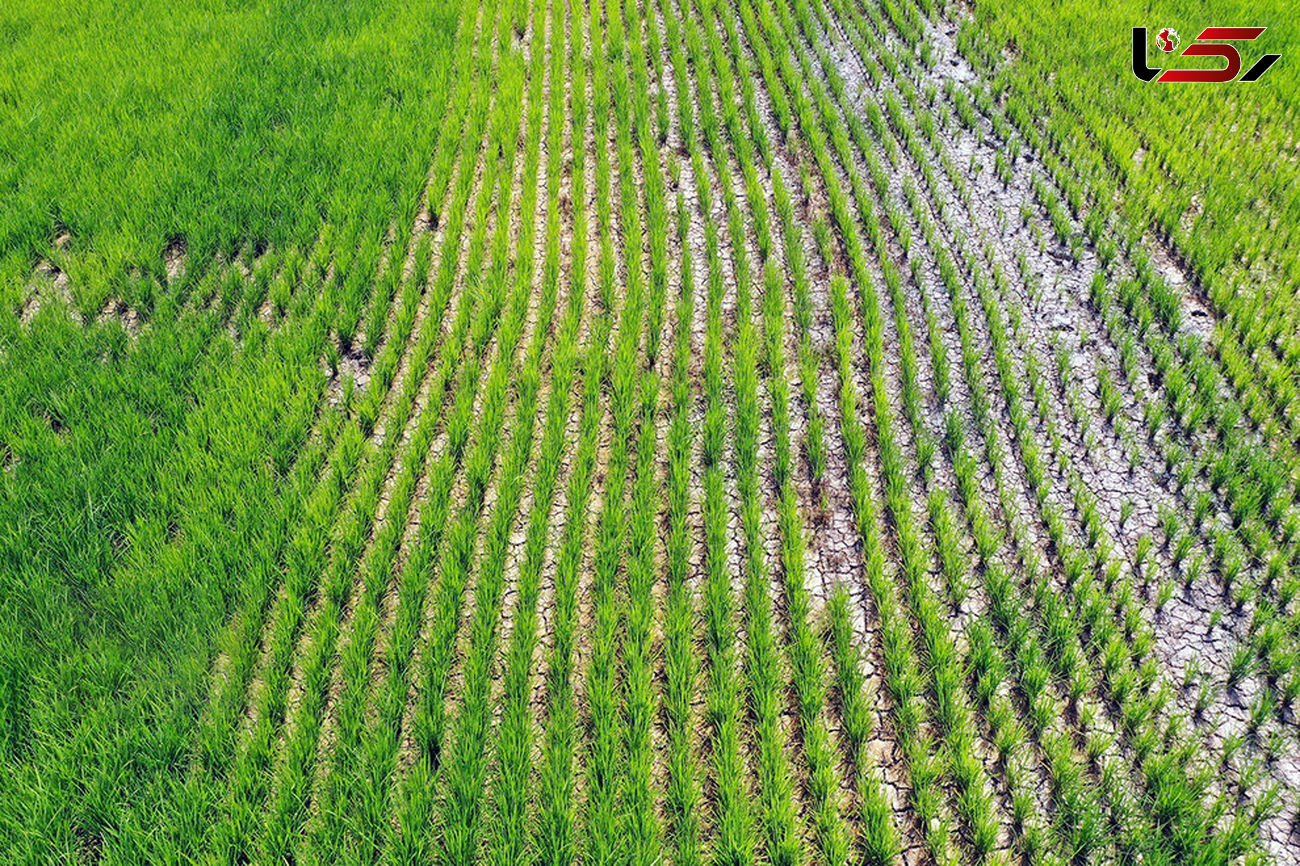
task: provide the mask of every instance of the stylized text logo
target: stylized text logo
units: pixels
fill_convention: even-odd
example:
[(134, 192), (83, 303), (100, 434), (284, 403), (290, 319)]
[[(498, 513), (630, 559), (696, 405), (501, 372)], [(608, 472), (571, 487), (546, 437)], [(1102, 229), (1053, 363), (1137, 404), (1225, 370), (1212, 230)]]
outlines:
[[(1163, 71), (1146, 65), (1147, 27), (1133, 27), (1132, 32), (1132, 71), (1142, 81), (1158, 80), (1163, 83), (1222, 83), (1231, 81), (1252, 82), (1258, 80), (1268, 68), (1281, 57), (1277, 54), (1265, 54), (1258, 60), (1238, 79), (1242, 64), (1241, 57), (1236, 47), (1226, 42), (1207, 42), (1207, 40), (1254, 41), (1267, 29), (1263, 27), (1207, 27), (1181, 52), (1180, 57), (1222, 57), (1226, 62), (1224, 69), (1168, 69)], [(1157, 44), (1163, 52), (1173, 52), (1179, 46), (1179, 35), (1171, 28), (1161, 28), (1157, 34)]]

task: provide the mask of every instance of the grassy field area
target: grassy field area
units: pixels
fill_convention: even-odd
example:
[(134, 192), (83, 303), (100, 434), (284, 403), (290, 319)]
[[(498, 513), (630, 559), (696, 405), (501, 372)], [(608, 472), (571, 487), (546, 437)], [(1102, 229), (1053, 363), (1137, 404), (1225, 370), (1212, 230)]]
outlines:
[[(24, 863), (499, 863), (848, 864), (1300, 863), (1300, 355), (1295, 15), (1273, 0), (1194, 4), (900, 0), (211, 1), (186, 7), (13, 1), (0, 10), (0, 819), (0, 861)], [(1130, 72), (1131, 27), (1148, 27), (1150, 66), (1215, 66), (1157, 50), (1156, 32), (1266, 25), (1241, 56), (1282, 55), (1259, 82), (1173, 85), (1141, 81)]]
[(0, 150), (5, 156), (0, 192), (5, 206), (0, 224), (0, 271), (10, 303), (15, 287), (57, 240), (83, 312), (94, 312), (133, 275), (165, 278), (164, 255), (177, 244), (203, 269), (216, 254), (233, 259), (243, 248), (310, 246), (325, 224), (362, 224), (365, 231), (383, 233), (398, 216), (394, 201), (407, 206), (417, 197), (452, 73), (448, 66), (456, 9), (445, 4), (279, 2), (205, 3), (177, 8), (149, 2), (126, 9), (93, 0), (60, 6), (19, 0), (7, 5), (0, 27)]

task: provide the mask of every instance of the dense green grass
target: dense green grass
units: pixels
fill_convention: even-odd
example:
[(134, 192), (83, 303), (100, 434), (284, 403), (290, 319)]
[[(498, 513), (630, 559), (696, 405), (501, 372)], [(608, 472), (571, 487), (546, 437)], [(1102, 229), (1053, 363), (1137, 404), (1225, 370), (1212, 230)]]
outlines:
[(217, 250), (231, 255), (245, 244), (284, 246), (310, 243), (323, 220), (346, 222), (358, 217), (383, 230), (399, 201), (425, 173), (447, 87), (455, 4), (270, 1), (209, 3), (180, 7), (150, 2), (125, 9), (97, 0), (60, 5), (18, 0), (0, 10), (0, 267), (6, 290), (64, 232), (71, 234), (66, 267), (78, 276), (78, 291), (101, 302), (128, 266), (157, 273), (167, 245), (183, 241), (196, 262), (205, 263)]
[[(0, 153), (0, 257), (6, 308), (0, 333), (3, 450), (1, 569), (6, 610), (0, 659), (5, 807), (0, 810), (2, 845), (15, 860), (99, 846), (156, 857), (174, 840), (139, 835), (183, 784), (219, 624), (276, 569), (337, 426), (318, 422), (325, 379), (317, 364), (336, 313), (336, 291), (312, 268), (287, 262), (276, 282), (222, 275), (166, 286), (161, 254), (176, 241), (188, 248), (190, 275), (203, 275), (213, 255), (248, 248), (311, 249), (324, 221), (347, 223), (350, 237), (378, 237), (396, 220), (413, 220), (447, 86), (456, 7), (435, 3), (417, 15), (409, 4), (231, 3), (181, 10), (151, 5), (128, 12), (98, 2), (61, 7), (16, 2), (0, 10)], [(15, 317), (33, 261), (52, 255), (69, 274), (75, 306), (93, 316), (110, 296), (134, 297), (152, 326), (134, 342), (113, 319), (84, 330), (71, 310), (48, 304), (27, 329)], [(360, 273), (344, 289), (341, 332), (369, 294), (370, 276)], [(271, 335), (255, 313), (270, 288), (287, 327)], [(153, 286), (130, 294), (128, 268)], [(197, 310), (186, 299), (211, 297), (219, 302)], [(71, 239), (53, 254), (50, 243), (66, 231)], [(300, 453), (314, 424), (322, 432)]]

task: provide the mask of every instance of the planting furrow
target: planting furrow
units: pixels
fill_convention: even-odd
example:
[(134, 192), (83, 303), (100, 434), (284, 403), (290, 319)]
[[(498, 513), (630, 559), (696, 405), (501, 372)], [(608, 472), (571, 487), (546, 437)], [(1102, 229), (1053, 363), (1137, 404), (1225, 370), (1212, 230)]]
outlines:
[[(520, 863), (529, 853), (534, 751), (534, 666), (538, 661), (538, 611), (549, 536), (554, 529), (553, 512), (559, 512), (556, 494), (563, 483), (572, 477), (573, 457), (568, 451), (585, 419), (586, 404), (572, 408), (576, 382), (585, 381), (585, 356), (594, 353), (593, 347), (578, 345), (591, 307), (586, 290), (587, 221), (586, 82), (573, 27), (564, 2), (552, 6), (552, 30), (564, 34), (565, 52), (553, 51), (551, 66), (551, 113), (572, 109), (567, 122), (552, 124), (548, 136), (546, 282), (559, 281), (565, 269), (568, 303), (555, 354), (552, 386), (523, 546), (522, 560), (513, 566), (517, 591), (508, 644), (503, 654), (504, 668), (497, 727), (488, 746), (495, 765), (491, 772), (493, 836), (487, 846), (491, 863)], [(570, 245), (562, 243), (560, 206), (562, 158), (569, 142), (574, 142), (567, 201), (572, 203), (572, 218), (563, 228)], [(561, 68), (572, 73), (560, 88)], [(567, 252), (569, 262), (560, 261)]]
[[(499, 634), (508, 544), (522, 503), (525, 483), (550, 469), (539, 468), (532, 477), (527, 471), (531, 461), (536, 409), (547, 397), (559, 395), (558, 402), (548, 407), (547, 430), (552, 449), (559, 449), (568, 406), (564, 403), (571, 390), (575, 357), (570, 340), (579, 323), (576, 317), (583, 307), (582, 297), (568, 302), (571, 314), (560, 330), (559, 363), (568, 370), (543, 384), (542, 375), (549, 357), (549, 341), (553, 314), (559, 299), (558, 248), (551, 242), (553, 264), (543, 278), (537, 324), (520, 379), (516, 429), (502, 467), (474, 595), (474, 612), (470, 623), (462, 703), (449, 740), (451, 747), (446, 773), (448, 789), (437, 820), (441, 833), (439, 858), (448, 862), (470, 862), (479, 852), (480, 797), (486, 772), (485, 749), (491, 721), (489, 700)], [(559, 219), (554, 202), (558, 194), (558, 177), (552, 174), (558, 165), (558, 152), (553, 160), (548, 157), (547, 179), (539, 176), (538, 185), (547, 190), (546, 208)], [(525, 176), (536, 172), (539, 163), (540, 129), (532, 129)], [(563, 47), (563, 33), (555, 31), (553, 15), (546, 25), (549, 57), (561, 54), (552, 43), (557, 37)], [(562, 130), (563, 120), (549, 112), (553, 102), (548, 95), (542, 121)], [(533, 267), (519, 269), (515, 278), (531, 288)], [(536, 502), (536, 514), (549, 515), (550, 500)], [(542, 88), (540, 74), (533, 82), (533, 95), (541, 103)], [(541, 244), (526, 229), (522, 236), (532, 242), (535, 253)], [(549, 78), (550, 63), (545, 87), (560, 89), (559, 82)], [(534, 27), (544, 7), (539, 3), (535, 10)], [(544, 524), (536, 537), (544, 540)]]
[[(590, 821), (579, 823), (578, 807), (580, 787), (589, 801), (593, 796), (593, 782), (575, 766), (581, 741), (578, 683), (583, 676), (580, 665), (587, 647), (578, 647), (578, 628), (582, 624), (581, 597), (596, 591), (583, 584), (583, 559), (592, 532), (596, 532), (591, 572), (604, 546), (610, 545), (608, 523), (613, 498), (610, 488), (619, 489), (624, 479), (615, 476), (614, 459), (620, 438), (605, 432), (605, 411), (599, 407), (608, 378), (610, 426), (616, 425), (616, 359), (638, 340), (640, 310), (616, 292), (616, 271), (612, 222), (609, 97), (600, 44), (597, 11), (594, 6), (589, 15), (574, 14), (572, 27), (582, 27), (582, 62), (589, 70), (594, 172), (592, 186), (597, 216), (592, 252), (595, 263), (594, 273), (600, 312), (592, 330), (583, 387), (582, 423), (565, 500), (567, 510), (555, 568), (554, 607), (548, 639), (544, 700), (544, 740), (539, 770), (539, 809), (533, 844), (539, 863), (570, 863), (578, 853), (580, 831), (589, 831)], [(604, 488), (594, 489), (603, 474)], [(601, 513), (593, 526), (592, 514)]]
[[(512, 414), (519, 406), (511, 399), (510, 382), (522, 360), (516, 356), (528, 335), (528, 357), (537, 359), (550, 341), (549, 319), (527, 335), (532, 286), (519, 257), (532, 262), (532, 235), (535, 218), (536, 180), (544, 106), (537, 105), (541, 87), (524, 88), (545, 58), (545, 34), (539, 4), (526, 31), (532, 34), (530, 59), (508, 55), (507, 90), (521, 110), (528, 105), (524, 165), (512, 171), (511, 189), (523, 186), (517, 225), (500, 222), (494, 235), (492, 264), (482, 285), (486, 303), (478, 309), (471, 340), (488, 352), (495, 341), (495, 358), (487, 374), (479, 405), (478, 382), (462, 392), (466, 424), (475, 415), (479, 433), (466, 457), (466, 473), (456, 513), (446, 531), (446, 543), (440, 551), (437, 592), (422, 655), (410, 727), (414, 764), (400, 785), (396, 835), (388, 857), (399, 863), (424, 856), (437, 841), (433, 815), (447, 747), (448, 697), (456, 692), (451, 679), (457, 663), (457, 638), (466, 604), (478, 537), (490, 490), (497, 493), (497, 450), (507, 434), (531, 437), (532, 405), (526, 418)], [(514, 153), (521, 143), (517, 125), (501, 125), (499, 137), (512, 165), (518, 164)], [(537, 394), (526, 394), (530, 403)], [(526, 458), (529, 447), (520, 448)]]

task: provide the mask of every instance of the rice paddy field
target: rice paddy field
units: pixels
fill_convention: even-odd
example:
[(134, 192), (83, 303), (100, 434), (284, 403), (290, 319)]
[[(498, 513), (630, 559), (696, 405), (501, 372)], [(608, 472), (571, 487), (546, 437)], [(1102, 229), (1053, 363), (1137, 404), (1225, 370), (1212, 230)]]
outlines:
[[(1300, 864), (1300, 73), (1300, 20), (1282, 0), (1146, 3), (1079, 0), (208, 0), (198, 3), (8, 0), (0, 19), (0, 863), (882, 864)], [(1259, 81), (1169, 86), (1133, 75), (1132, 27), (1148, 27), (1146, 66), (1216, 68), (1220, 61), (1160, 51), (1156, 31), (1267, 26), (1240, 56), (1282, 55)]]

